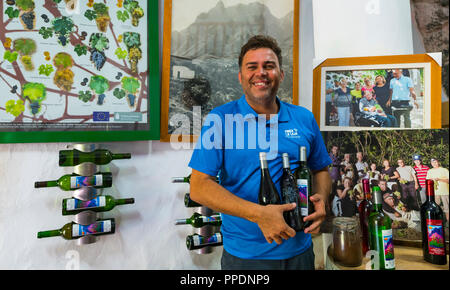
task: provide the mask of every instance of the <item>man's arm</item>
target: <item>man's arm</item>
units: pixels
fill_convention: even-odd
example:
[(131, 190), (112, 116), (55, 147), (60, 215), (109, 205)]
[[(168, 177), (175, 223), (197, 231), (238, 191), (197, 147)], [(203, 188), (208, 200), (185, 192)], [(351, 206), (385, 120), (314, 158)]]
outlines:
[(192, 172), (190, 186), (190, 198), (200, 204), (218, 212), (246, 219), (250, 221), (258, 224), (268, 243), (275, 241), (278, 245), (282, 243), (282, 239), (286, 240), (296, 235), (296, 232), (284, 222), (283, 212), (291, 210), (295, 208), (296, 204), (272, 205), (264, 206), (251, 202), (245, 200), (233, 194), (217, 183), (214, 177), (193, 169)]
[(389, 98), (386, 103), (386, 106), (389, 107), (391, 106), (393, 91), (394, 90), (390, 89)]
[(313, 192), (316, 192), (310, 198), (314, 205), (315, 211), (314, 213), (304, 218), (304, 221), (313, 221), (310, 227), (305, 229), (305, 233), (319, 233), (320, 226), (325, 219), (326, 215), (325, 203), (328, 199), (328, 197), (331, 191), (331, 180), (327, 166), (321, 170), (313, 171)]

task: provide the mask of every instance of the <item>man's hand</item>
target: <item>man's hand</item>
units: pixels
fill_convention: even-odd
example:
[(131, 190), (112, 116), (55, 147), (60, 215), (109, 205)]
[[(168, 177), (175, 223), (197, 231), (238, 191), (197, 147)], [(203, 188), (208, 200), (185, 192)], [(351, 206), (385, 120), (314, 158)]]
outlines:
[(274, 241), (278, 244), (282, 244), (282, 239), (286, 240), (295, 236), (296, 234), (295, 230), (288, 226), (284, 220), (283, 212), (293, 210), (296, 206), (295, 202), (290, 204), (261, 206), (260, 211), (258, 217), (255, 221), (257, 223), (261, 230), (268, 243), (272, 243)]
[(303, 231), (306, 233), (315, 233), (313, 234), (319, 233), (320, 227), (320, 226), (323, 222), (324, 221), (326, 216), (325, 203), (322, 199), (322, 195), (316, 194), (310, 197), (310, 199), (314, 205), (315, 212), (308, 216), (304, 218), (305, 222), (309, 221), (313, 221), (311, 225)]

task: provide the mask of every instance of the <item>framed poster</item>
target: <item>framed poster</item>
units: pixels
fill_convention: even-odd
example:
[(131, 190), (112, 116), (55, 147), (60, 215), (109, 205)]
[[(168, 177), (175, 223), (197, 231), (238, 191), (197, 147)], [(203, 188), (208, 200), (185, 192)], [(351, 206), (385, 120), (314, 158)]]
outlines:
[(420, 55), (409, 55), (328, 59), (324, 61), (314, 69), (313, 112), (321, 130), (332, 131), (371, 129), (375, 130), (396, 129), (436, 129), (441, 128), (441, 54), (424, 54)]
[(162, 90), (161, 113), (161, 140), (167, 142), (194, 142), (199, 134), (202, 121), (212, 109), (241, 97), (243, 92), (238, 80), (238, 59), (241, 48), (251, 36), (261, 34), (268, 35), (276, 39), (283, 52), (283, 69), (285, 73), (285, 79), (279, 90), (279, 98), (289, 103), (298, 104), (298, 70), (299, 0), (283, 0), (277, 1), (259, 0), (165, 0)]
[(0, 92), (0, 143), (67, 142), (89, 142), (159, 140), (159, 102), (159, 56), (158, 1), (108, 1), (92, 0), (86, 1), (38, 0), (0, 1)]

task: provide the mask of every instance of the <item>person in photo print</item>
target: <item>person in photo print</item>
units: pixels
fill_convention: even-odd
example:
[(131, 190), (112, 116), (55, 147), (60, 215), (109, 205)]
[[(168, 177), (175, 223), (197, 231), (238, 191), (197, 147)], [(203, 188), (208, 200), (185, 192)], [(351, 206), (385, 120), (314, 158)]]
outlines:
[(417, 102), (417, 97), (414, 89), (414, 85), (410, 77), (404, 76), (402, 69), (394, 69), (393, 74), (394, 78), (390, 82), (390, 96), (388, 101), (386, 105), (391, 108), (399, 126), (401, 125), (401, 116), (405, 117), (404, 118), (404, 124), (405, 128), (411, 128), (411, 120), (410, 113), (413, 107), (410, 107), (410, 103), (411, 99), (412, 99), (416, 108), (420, 108)]
[[(189, 165), (192, 169), (190, 195), (191, 199), (222, 214), (223, 253), (220, 267), (224, 270), (259, 270), (314, 269), (314, 253), (310, 234), (318, 232), (326, 216), (325, 203), (331, 190), (331, 180), (328, 170), (331, 160), (326, 149), (321, 133), (312, 113), (305, 108), (285, 103), (278, 98), (278, 89), (285, 76), (282, 67), (282, 52), (276, 40), (268, 36), (258, 35), (253, 37), (242, 47), (239, 59), (240, 70), (237, 76), (244, 92), (240, 99), (215, 108), (206, 118)], [(283, 166), (281, 155), (288, 152), (292, 171), (298, 168), (300, 146), (307, 146), (307, 164), (313, 174), (313, 189), (310, 198), (316, 212), (303, 219), (313, 223), (303, 231), (297, 232), (286, 224), (282, 213), (295, 208), (296, 203), (263, 206), (258, 203), (258, 197), (261, 177), (259, 152), (267, 152), (268, 170), (279, 193)], [(234, 130), (234, 128), (251, 128), (253, 124), (259, 128), (252, 136), (250, 130)], [(264, 148), (261, 139), (265, 141), (270, 136), (269, 148)], [(220, 185), (215, 181), (219, 173)], [(264, 131), (267, 135), (259, 138)], [(222, 133), (232, 131), (230, 135)]]
[(446, 217), (448, 224), (449, 216), (449, 171), (447, 168), (443, 168), (437, 158), (432, 158), (431, 161), (432, 169), (428, 170), (426, 179), (432, 179), (435, 184), (435, 199), (437, 204), (442, 204)]
[(419, 181), (420, 188), (417, 190), (419, 190), (421, 203), (422, 205), (426, 200), (426, 178), (429, 167), (423, 164), (421, 155), (415, 155), (414, 154), (413, 159), (415, 166), (413, 167), (416, 173), (418, 181)]
[[(350, 94), (351, 90), (348, 86), (346, 78), (341, 78), (339, 84), (339, 88), (334, 90), (334, 97), (333, 102), (337, 109), (339, 119), (338, 126), (342, 127), (346, 127), (350, 126), (350, 121), (352, 102), (352, 95)], [(330, 93), (333, 91), (329, 90), (325, 93)]]

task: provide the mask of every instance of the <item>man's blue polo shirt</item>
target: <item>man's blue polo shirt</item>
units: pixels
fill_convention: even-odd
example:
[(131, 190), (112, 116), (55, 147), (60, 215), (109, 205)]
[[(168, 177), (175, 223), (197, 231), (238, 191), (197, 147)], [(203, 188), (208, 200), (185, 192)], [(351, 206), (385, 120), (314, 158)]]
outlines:
[[(328, 166), (331, 162), (320, 131), (312, 113), (305, 108), (278, 101), (280, 105), (279, 113), (269, 120), (262, 123), (257, 114), (249, 105), (244, 97), (216, 108), (208, 115), (203, 125), (201, 135), (192, 156), (189, 167), (212, 176), (219, 175), (221, 185), (229, 191), (239, 197), (251, 202), (258, 203), (258, 196), (260, 184), (260, 169), (259, 152), (267, 152), (269, 170), (274, 183), (280, 193), (280, 182), (282, 174), (282, 154), (288, 152), (293, 172), (298, 166), (299, 156), (299, 146), (307, 146), (308, 167), (312, 170), (319, 170)], [(284, 241), (280, 246), (275, 243), (269, 244), (264, 237), (258, 225), (245, 219), (229, 215), (222, 214), (222, 231), (224, 249), (231, 254), (242, 259), (288, 259), (305, 252), (311, 245), (311, 235), (298, 232), (295, 237)], [(264, 139), (264, 130), (266, 135)]]
[(413, 88), (414, 86), (413, 82), (412, 82), (411, 78), (402, 75), (399, 79), (393, 78), (390, 82), (390, 89), (393, 91), (392, 98), (393, 101), (410, 101), (410, 88)]

